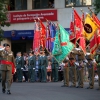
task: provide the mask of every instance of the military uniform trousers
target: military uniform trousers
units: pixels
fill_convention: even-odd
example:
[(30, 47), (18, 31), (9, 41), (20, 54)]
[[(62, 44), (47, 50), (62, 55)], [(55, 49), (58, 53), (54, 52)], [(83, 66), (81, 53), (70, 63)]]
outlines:
[(18, 82), (22, 82), (22, 77), (23, 77), (21, 68), (17, 68), (16, 73), (17, 71), (17, 76)]
[(63, 72), (64, 80), (64, 84), (65, 86), (69, 86), (69, 67), (64, 67)]
[(71, 86), (74, 86), (75, 88), (76, 84), (76, 69), (75, 64), (74, 66), (70, 66), (69, 76), (70, 74), (70, 81), (74, 84)]
[(97, 71), (99, 79), (98, 81), (99, 87), (100, 90), (100, 66), (97, 66)]
[[(10, 89), (12, 83), (12, 80), (13, 76), (12, 75), (12, 71), (10, 70), (3, 70), (1, 71), (2, 81), (2, 88), (4, 89), (8, 88), (7, 89), (7, 90), (11, 90)], [(7, 87), (6, 86), (6, 81), (7, 83)]]
[(57, 82), (58, 80), (58, 64), (53, 64), (52, 73), (52, 75), (53, 81)]
[(77, 76), (78, 85), (79, 87), (83, 87), (84, 84), (83, 79), (83, 74), (84, 68), (82, 66), (81, 68), (77, 68), (77, 74), (78, 78)]
[(39, 81), (41, 82), (42, 81), (42, 77), (41, 70), (39, 67), (38, 71), (39, 75)]
[(42, 82), (46, 82), (48, 80), (46, 79), (47, 77), (46, 78), (47, 74), (46, 67), (45, 66), (41, 66), (41, 72), (42, 78)]
[(90, 68), (88, 68), (89, 80), (89, 86), (90, 88), (94, 88), (94, 67)]
[(32, 69), (28, 69), (29, 77), (29, 81), (31, 82), (35, 82), (35, 69), (31, 68)]

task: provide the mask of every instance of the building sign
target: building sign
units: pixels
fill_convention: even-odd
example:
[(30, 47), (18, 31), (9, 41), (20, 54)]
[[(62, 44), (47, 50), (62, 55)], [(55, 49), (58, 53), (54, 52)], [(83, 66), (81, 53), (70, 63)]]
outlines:
[(18, 40), (23, 39), (24, 40), (28, 39), (29, 40), (33, 39), (34, 35), (34, 30), (14, 30), (10, 31), (4, 31), (4, 37), (6, 38), (10, 38), (14, 40)]
[(49, 20), (53, 21), (57, 21), (57, 10), (53, 9), (55, 10), (47, 10), (33, 11), (25, 11), (21, 12), (23, 11), (17, 12), (9, 12), (8, 15), (8, 21), (11, 23), (23, 23), (30, 22), (34, 22), (35, 19), (36, 21), (39, 17), (42, 21), (46, 21), (46, 19)]

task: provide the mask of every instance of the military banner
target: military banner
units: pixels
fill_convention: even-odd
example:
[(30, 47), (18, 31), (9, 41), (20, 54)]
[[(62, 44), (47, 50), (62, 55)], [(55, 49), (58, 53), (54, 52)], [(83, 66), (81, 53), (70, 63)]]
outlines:
[(89, 14), (87, 14), (85, 19), (84, 26), (84, 33), (83, 34), (87, 40), (90, 40), (96, 32), (98, 28), (98, 26), (93, 19)]
[[(54, 55), (55, 54), (54, 51), (58, 51), (56, 49), (58, 48), (54, 48), (53, 51), (53, 53), (52, 53), (56, 59), (60, 64), (72, 50), (74, 48), (74, 44), (70, 42), (69, 35), (69, 34), (59, 23), (59, 33), (58, 31), (59, 35), (58, 33), (60, 41), (60, 42), (57, 43), (56, 41), (56, 45), (59, 45), (60, 44), (62, 52), (62, 53), (58, 55)], [(55, 40), (56, 40), (56, 39), (55, 38)], [(55, 46), (54, 45), (54, 47), (55, 47)], [(60, 49), (60, 48), (59, 47), (59, 49)]]

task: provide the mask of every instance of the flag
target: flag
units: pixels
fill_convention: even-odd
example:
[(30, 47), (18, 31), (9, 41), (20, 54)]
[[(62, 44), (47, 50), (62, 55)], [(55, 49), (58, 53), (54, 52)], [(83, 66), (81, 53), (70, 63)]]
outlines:
[(39, 18), (40, 26), (40, 45), (44, 50), (46, 43), (46, 29), (44, 25), (40, 19)]
[(100, 45), (100, 27), (97, 31), (97, 44)]
[(74, 12), (74, 17), (75, 23), (74, 21), (75, 25), (75, 29), (76, 41), (77, 43), (77, 39), (78, 41), (81, 36), (83, 31), (82, 23), (82, 20), (76, 11), (75, 9)]
[(86, 47), (85, 38), (84, 37), (80, 37), (79, 45), (82, 50), (84, 53), (85, 55), (86, 53)]
[(70, 40), (74, 43), (74, 41), (76, 37), (74, 27), (75, 27), (74, 22), (74, 10), (72, 10), (71, 18), (70, 27), (70, 34), (71, 32), (70, 36)]
[(91, 15), (87, 14), (85, 19), (84, 26), (84, 31), (83, 35), (85, 36), (87, 40), (90, 40), (96, 32), (98, 27), (98, 26), (95, 22), (92, 17), (89, 16)]
[(56, 27), (54, 23), (50, 22), (49, 25), (50, 34), (51, 40), (51, 53), (54, 47), (54, 43), (56, 32)]
[(62, 51), (60, 43), (61, 43), (60, 40), (60, 35), (59, 30), (56, 30), (56, 33), (54, 43), (54, 47), (52, 51), (52, 53), (54, 56), (62, 54)]
[(100, 28), (100, 21), (94, 13), (92, 15), (93, 20), (99, 25)]
[[(57, 41), (55, 45), (56, 38), (55, 36), (54, 47), (54, 48), (52, 53), (57, 61), (60, 63), (61, 63), (72, 50), (74, 48), (74, 44), (70, 42), (69, 34), (59, 23), (58, 27), (59, 25), (59, 30), (57, 31), (56, 36), (60, 37), (59, 38), (59, 42), (58, 43)], [(56, 45), (60, 45), (60, 46), (59, 50), (60, 48), (62, 52), (58, 55), (55, 55), (55, 51), (57, 51), (57, 48), (55, 48)]]
[(33, 45), (33, 50), (35, 51), (39, 51), (40, 45), (40, 34), (39, 25), (35, 22), (34, 34)]
[(92, 15), (93, 20), (97, 23), (99, 27), (97, 31), (97, 45), (99, 45), (100, 43), (100, 21), (94, 13)]
[(76, 10), (73, 10), (72, 15), (72, 20), (70, 24), (70, 31), (72, 32), (70, 36), (71, 43), (72, 41), (75, 45), (76, 43), (79, 39), (82, 34), (82, 26), (81, 28), (82, 24), (82, 20), (78, 14)]
[(95, 54), (95, 52), (98, 46), (97, 39), (97, 35), (96, 32), (90, 41), (90, 52), (91, 54)]
[(46, 48), (50, 53), (51, 45), (51, 40), (50, 35), (49, 24), (48, 24), (46, 28)]

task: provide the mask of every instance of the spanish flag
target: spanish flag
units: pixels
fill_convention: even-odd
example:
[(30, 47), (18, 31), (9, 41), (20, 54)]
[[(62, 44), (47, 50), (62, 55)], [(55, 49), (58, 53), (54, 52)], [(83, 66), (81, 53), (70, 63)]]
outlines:
[(85, 19), (84, 26), (84, 30), (83, 34), (87, 40), (89, 40), (93, 37), (96, 32), (98, 28), (98, 26), (93, 19), (89, 14), (87, 14)]

